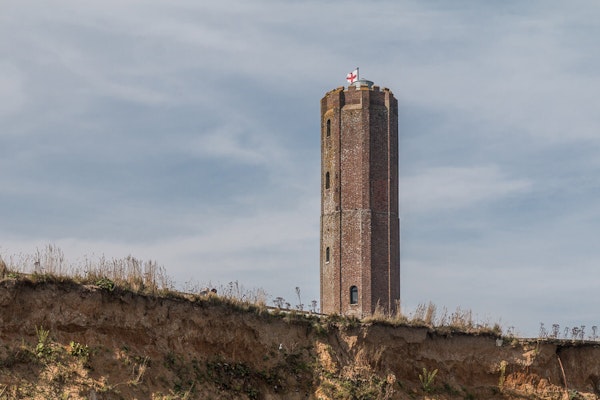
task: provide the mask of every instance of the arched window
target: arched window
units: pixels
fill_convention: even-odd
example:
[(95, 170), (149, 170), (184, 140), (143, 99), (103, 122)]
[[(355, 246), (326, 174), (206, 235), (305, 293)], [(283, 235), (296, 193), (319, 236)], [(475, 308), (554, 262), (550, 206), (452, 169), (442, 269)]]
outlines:
[(326, 136), (329, 137), (330, 137), (331, 133), (331, 121), (329, 118), (326, 123)]
[(328, 189), (330, 188), (330, 173), (328, 172), (326, 172), (325, 177), (325, 188)]
[(327, 247), (326, 249), (325, 256), (325, 260), (327, 263), (330, 262), (330, 247)]
[(350, 289), (350, 304), (358, 304), (358, 290), (357, 286), (351, 286)]

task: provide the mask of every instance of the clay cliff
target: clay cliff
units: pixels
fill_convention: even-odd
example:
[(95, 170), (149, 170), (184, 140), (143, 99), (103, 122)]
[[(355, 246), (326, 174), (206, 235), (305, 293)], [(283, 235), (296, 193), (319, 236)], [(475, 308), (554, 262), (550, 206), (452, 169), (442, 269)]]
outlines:
[(600, 388), (600, 348), (596, 342), (521, 340), (491, 333), (469, 334), (449, 329), (443, 330), (378, 322), (365, 323), (357, 320), (277, 311), (228, 300), (213, 295), (203, 296), (172, 292), (138, 293), (100, 282), (96, 285), (85, 285), (66, 280), (15, 277), (0, 281), (0, 399), (26, 398), (45, 399), (474, 399), (597, 399)]

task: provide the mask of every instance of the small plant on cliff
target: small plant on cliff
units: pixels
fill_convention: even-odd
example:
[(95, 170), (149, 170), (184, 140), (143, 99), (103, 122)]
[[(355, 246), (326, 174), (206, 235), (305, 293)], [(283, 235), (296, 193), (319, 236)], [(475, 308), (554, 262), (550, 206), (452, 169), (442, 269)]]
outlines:
[(146, 356), (141, 361), (141, 362), (134, 364), (133, 371), (134, 375), (133, 379), (129, 381), (129, 384), (135, 386), (141, 383), (144, 375), (147, 369), (150, 359), (150, 358)]
[(273, 301), (274, 305), (279, 309), (281, 309), (283, 308), (285, 303), (285, 299), (281, 297), (276, 297)]
[(96, 286), (100, 287), (102, 289), (112, 292), (115, 288), (115, 283), (111, 280), (105, 277), (103, 277), (95, 282)]
[(50, 346), (49, 339), (49, 330), (47, 330), (42, 327), (36, 327), (36, 334), (38, 338), (38, 342), (35, 349), (35, 353), (38, 358), (44, 358), (48, 357), (52, 355), (52, 350)]
[(297, 297), (298, 297), (298, 304), (296, 305), (296, 309), (299, 311), (303, 311), (304, 307), (304, 305), (302, 302), (301, 298), (301, 294), (300, 287), (296, 287), (295, 289)]
[(574, 390), (569, 390), (568, 392), (568, 396), (569, 400), (574, 400), (583, 399), (583, 398), (579, 393), (578, 391)]
[(428, 371), (426, 367), (424, 367), (423, 370), (423, 374), (419, 374), (419, 379), (421, 383), (422, 387), (425, 392), (429, 393), (433, 391), (433, 385), (435, 378), (436, 375), (438, 371), (439, 370), (435, 369), (432, 371)]
[(540, 328), (538, 336), (539, 339), (544, 339), (548, 338), (549, 335), (548, 332), (545, 327), (543, 322), (540, 322)]
[(75, 357), (86, 360), (88, 359), (90, 352), (89, 347), (86, 345), (81, 345), (83, 344), (77, 342), (71, 341), (70, 344), (70, 354)]
[(437, 307), (431, 301), (427, 305), (423, 303), (419, 304), (416, 308), (412, 317), (412, 323), (416, 325), (423, 325), (432, 327), (435, 325), (436, 313)]
[(558, 324), (553, 324), (552, 327), (552, 329), (550, 337), (554, 339), (558, 339), (560, 335), (560, 325)]
[(499, 368), (500, 374), (498, 386), (501, 391), (503, 389), (506, 378), (506, 368), (508, 364), (507, 361), (503, 360), (500, 362), (500, 366)]
[(0, 255), (0, 279), (3, 279), (7, 274), (8, 276), (8, 269), (6, 264)]

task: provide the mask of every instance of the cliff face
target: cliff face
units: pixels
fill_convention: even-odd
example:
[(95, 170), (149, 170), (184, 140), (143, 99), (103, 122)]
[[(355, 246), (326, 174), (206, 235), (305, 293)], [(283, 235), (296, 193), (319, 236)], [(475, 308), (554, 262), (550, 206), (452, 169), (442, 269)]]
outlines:
[(65, 282), (33, 282), (29, 280), (6, 279), (0, 282), (0, 398), (129, 399), (401, 399), (418, 398), (457, 399), (559, 399), (577, 398), (596, 399), (600, 388), (600, 347), (594, 343), (520, 341), (498, 337), (435, 332), (425, 328), (371, 324), (287, 314), (274, 315), (264, 310), (232, 304), (216, 297), (197, 297), (178, 295), (143, 295)]

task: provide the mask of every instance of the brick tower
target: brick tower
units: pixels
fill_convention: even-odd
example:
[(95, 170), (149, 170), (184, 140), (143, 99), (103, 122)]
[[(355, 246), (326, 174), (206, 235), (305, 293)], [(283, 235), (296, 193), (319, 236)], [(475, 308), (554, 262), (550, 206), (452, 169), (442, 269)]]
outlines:
[(394, 313), (399, 306), (400, 292), (399, 218), (398, 207), (398, 103), (389, 89), (381, 89), (370, 81), (360, 80), (347, 88), (341, 87), (327, 93), (321, 101), (321, 172), (320, 293), (322, 312), (364, 317), (372, 314), (378, 305), (387, 313)]

